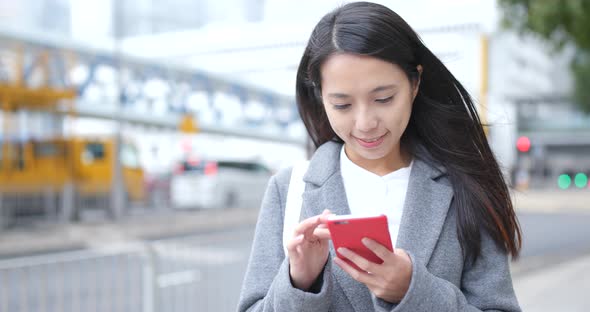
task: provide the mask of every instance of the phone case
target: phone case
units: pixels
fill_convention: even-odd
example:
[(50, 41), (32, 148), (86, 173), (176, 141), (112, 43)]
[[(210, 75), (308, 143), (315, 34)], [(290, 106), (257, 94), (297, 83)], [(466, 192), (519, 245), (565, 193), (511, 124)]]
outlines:
[[(355, 252), (357, 254), (374, 263), (381, 264), (383, 261), (362, 243), (362, 238), (366, 237), (374, 240), (387, 248), (391, 251), (393, 251), (388, 225), (387, 218), (384, 214), (377, 216), (366, 216), (362, 217), (346, 216), (339, 216), (329, 219), (327, 223), (335, 250), (341, 247), (344, 247)], [(338, 257), (345, 261), (356, 269), (362, 271), (360, 268), (343, 256), (336, 252)]]

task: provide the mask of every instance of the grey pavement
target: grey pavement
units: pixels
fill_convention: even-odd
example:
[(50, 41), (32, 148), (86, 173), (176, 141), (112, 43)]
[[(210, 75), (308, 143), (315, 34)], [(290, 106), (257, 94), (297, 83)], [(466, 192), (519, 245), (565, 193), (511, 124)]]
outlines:
[(590, 311), (590, 255), (577, 258), (525, 274), (514, 276), (514, 287), (523, 311), (531, 312), (552, 311), (583, 312)]
[(590, 213), (590, 188), (586, 189), (563, 190), (551, 189), (539, 190), (517, 191), (512, 191), (512, 197), (514, 206), (517, 212), (525, 212), (548, 213), (561, 212), (584, 213)]
[(8, 229), (0, 232), (0, 258), (57, 251), (87, 248), (94, 248), (107, 245), (131, 242), (141, 240), (157, 239), (198, 233), (202, 233), (255, 224), (258, 214), (258, 209), (233, 209), (229, 210), (163, 211), (127, 216), (116, 222), (105, 220), (84, 221), (72, 224), (38, 224), (12, 229)]

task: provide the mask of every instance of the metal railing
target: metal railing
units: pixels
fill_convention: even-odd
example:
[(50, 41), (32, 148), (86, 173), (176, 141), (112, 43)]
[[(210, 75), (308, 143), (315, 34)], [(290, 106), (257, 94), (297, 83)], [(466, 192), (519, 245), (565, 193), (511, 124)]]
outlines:
[[(166, 241), (130, 243), (122, 245), (112, 245), (88, 250), (5, 260), (0, 260), (0, 312), (79, 312), (83, 311), (136, 312), (234, 311), (236, 302), (228, 299), (228, 294), (224, 290), (224, 281), (215, 280), (215, 276), (224, 270), (224, 260), (236, 257), (214, 249)], [(206, 264), (206, 269), (198, 268)]]
[[(47, 192), (38, 193), (12, 192), (4, 192), (0, 189), (0, 232), (3, 228), (7, 228), (35, 223), (67, 223), (85, 219), (89, 215), (105, 219), (111, 218), (110, 212), (112, 204), (110, 196), (91, 196), (83, 197), (77, 196), (69, 197), (65, 192), (48, 190)], [(167, 194), (163, 194), (158, 190), (151, 190), (147, 198), (142, 201), (135, 201), (131, 200), (125, 203), (125, 209), (122, 213), (126, 215), (134, 214), (142, 211), (147, 212), (155, 210), (166, 210), (170, 208), (169, 198)]]

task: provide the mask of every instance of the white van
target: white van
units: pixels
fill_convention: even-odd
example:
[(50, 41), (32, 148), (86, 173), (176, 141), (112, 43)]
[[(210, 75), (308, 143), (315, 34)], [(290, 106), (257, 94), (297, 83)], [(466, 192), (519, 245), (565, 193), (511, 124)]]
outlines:
[(268, 181), (273, 173), (263, 165), (255, 162), (239, 161), (217, 161), (187, 160), (181, 162), (177, 168), (171, 180), (170, 187), (170, 198), (172, 206), (177, 209), (189, 209), (200, 208), (205, 209), (246, 208), (258, 208), (261, 203)]

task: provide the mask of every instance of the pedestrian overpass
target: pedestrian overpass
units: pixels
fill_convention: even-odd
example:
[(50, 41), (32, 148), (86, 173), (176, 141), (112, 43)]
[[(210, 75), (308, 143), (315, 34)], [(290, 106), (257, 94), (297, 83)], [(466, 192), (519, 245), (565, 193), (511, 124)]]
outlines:
[[(47, 217), (57, 212), (61, 220), (78, 220), (84, 207), (103, 207), (110, 217), (118, 219), (133, 201), (131, 184), (141, 188), (143, 181), (131, 182), (128, 172), (135, 170), (138, 179), (142, 179), (144, 173), (135, 160), (134, 169), (126, 163), (123, 151), (127, 150), (121, 133), (130, 128), (139, 132), (160, 129), (175, 132), (202, 133), (270, 142), (280, 142), (301, 150), (306, 140), (306, 134), (299, 119), (294, 97), (178, 64), (133, 56), (122, 52), (117, 42), (106, 42), (82, 44), (48, 34), (29, 33), (22, 31), (0, 30), (0, 169), (0, 179), (4, 185), (0, 191), (0, 227), (15, 221), (17, 211), (32, 207), (39, 207)], [(75, 152), (76, 131), (71, 125), (84, 119), (96, 119), (107, 122), (86, 126), (90, 132), (100, 132), (109, 127), (116, 136), (100, 144), (100, 150), (96, 150), (97, 142), (86, 142), (83, 148), (93, 148), (91, 160), (87, 159), (86, 150), (82, 153)], [(97, 163), (92, 160), (96, 157), (105, 160), (105, 168), (83, 175), (73, 160), (64, 162), (69, 169), (48, 165), (47, 161), (59, 162), (75, 154), (79, 154), (82, 162)], [(91, 181), (103, 180), (93, 186), (89, 197), (83, 194), (81, 178)], [(44, 144), (55, 138), (66, 138), (67, 143), (60, 143)], [(143, 194), (137, 200), (142, 203), (150, 199)], [(59, 172), (67, 175), (53, 179)], [(14, 187), (9, 190), (5, 186), (13, 183)], [(11, 216), (4, 218), (6, 210)]]
[[(86, 117), (117, 121), (125, 124), (204, 133), (218, 134), (298, 144), (304, 144), (306, 133), (290, 131), (292, 127), (301, 128), (294, 97), (284, 95), (259, 87), (184, 66), (151, 59), (144, 59), (122, 53), (116, 42), (105, 42), (93, 44), (80, 44), (67, 39), (44, 34), (0, 30), (0, 98), (5, 112), (26, 111), (56, 113), (66, 116)], [(3, 137), (42, 136), (48, 133), (47, 125), (52, 124), (55, 132), (60, 130), (64, 117), (52, 122), (46, 122), (43, 130), (22, 125), (15, 130), (18, 120), (4, 121)]]

